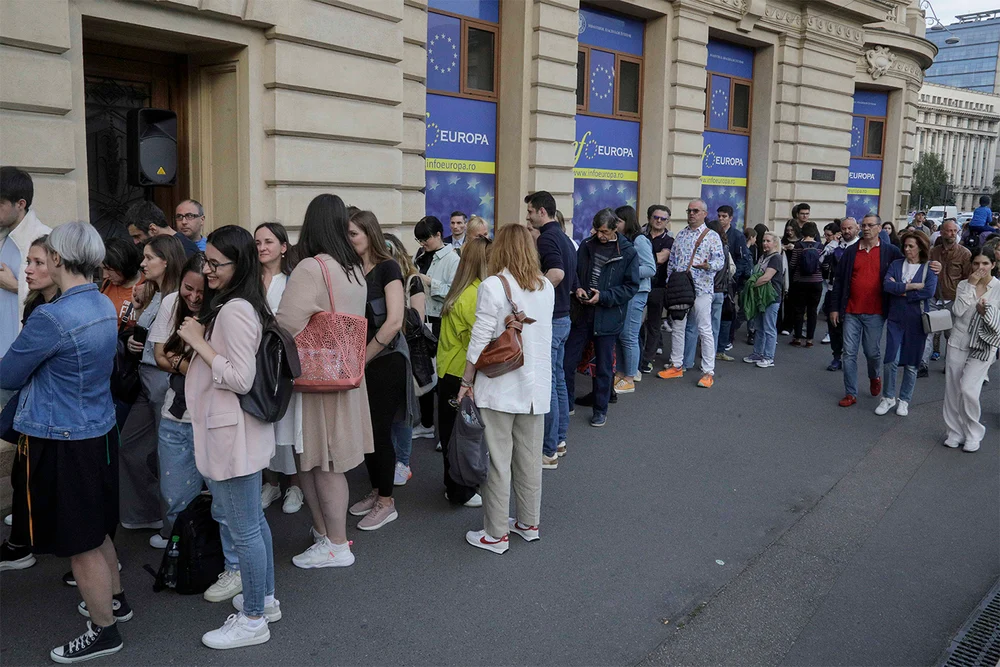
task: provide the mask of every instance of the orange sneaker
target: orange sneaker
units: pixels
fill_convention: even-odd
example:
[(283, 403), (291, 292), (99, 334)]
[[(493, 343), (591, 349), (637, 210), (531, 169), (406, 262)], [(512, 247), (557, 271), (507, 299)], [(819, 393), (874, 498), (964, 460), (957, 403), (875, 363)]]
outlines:
[(706, 388), (712, 388), (714, 381), (714, 375), (710, 374), (704, 374), (697, 384), (699, 387)]
[(662, 379), (667, 379), (678, 378), (683, 377), (684, 372), (682, 368), (672, 367), (665, 370), (658, 372), (657, 375)]

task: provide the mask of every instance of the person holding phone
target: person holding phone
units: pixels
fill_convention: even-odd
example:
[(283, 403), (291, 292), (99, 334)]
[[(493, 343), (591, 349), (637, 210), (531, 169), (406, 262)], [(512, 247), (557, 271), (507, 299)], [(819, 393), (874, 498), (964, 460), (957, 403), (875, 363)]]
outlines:
[[(177, 291), (185, 259), (184, 248), (174, 236), (163, 236), (152, 239), (144, 246), (140, 266), (146, 285), (154, 292), (138, 317), (133, 334), (128, 341), (128, 351), (142, 356), (139, 371), (141, 382), (141, 390), (126, 419), (121, 432), (120, 481), (120, 511), (122, 526), (127, 529), (152, 529), (165, 532), (156, 462), (160, 418), (168, 386), (168, 373), (157, 367), (153, 343), (147, 339), (149, 330), (156, 318), (163, 298)], [(163, 548), (169, 535), (162, 532), (151, 537), (150, 544), (155, 548)]]

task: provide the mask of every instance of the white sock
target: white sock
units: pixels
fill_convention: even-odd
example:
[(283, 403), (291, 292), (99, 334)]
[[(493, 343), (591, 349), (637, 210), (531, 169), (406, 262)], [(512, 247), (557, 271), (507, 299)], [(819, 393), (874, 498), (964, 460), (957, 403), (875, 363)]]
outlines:
[(272, 606), (276, 601), (276, 599), (274, 595), (266, 595), (265, 598), (264, 605), (265, 607)]
[(265, 623), (265, 618), (261, 617), (257, 619), (247, 619), (248, 627), (255, 630)]
[(335, 552), (350, 551), (350, 541), (341, 544), (333, 543), (331, 540), (330, 544)]

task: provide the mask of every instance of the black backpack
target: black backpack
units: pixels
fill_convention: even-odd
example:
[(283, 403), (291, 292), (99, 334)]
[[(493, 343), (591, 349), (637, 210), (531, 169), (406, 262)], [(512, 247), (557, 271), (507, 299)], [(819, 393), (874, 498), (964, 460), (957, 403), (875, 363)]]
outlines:
[(706, 229), (699, 237), (693, 249), (688, 267), (683, 271), (674, 271), (668, 279), (665, 287), (664, 298), (665, 306), (671, 319), (676, 320), (684, 319), (695, 303), (696, 293), (693, 278), (690, 272), (695, 255), (702, 242), (710, 230)]
[(265, 324), (262, 338), (256, 354), (256, 372), (252, 387), (248, 393), (240, 396), (239, 400), (242, 410), (260, 420), (267, 422), (277, 422), (284, 416), (292, 395), (294, 379), (300, 376), (301, 372), (299, 355), (293, 338), (273, 320)]
[(814, 242), (808, 245), (800, 241), (801, 252), (799, 260), (798, 269), (799, 275), (803, 277), (812, 276), (818, 272), (820, 267), (820, 252), (818, 248), (818, 244)]
[[(179, 556), (177, 566), (176, 592), (183, 594), (201, 594), (216, 581), (225, 568), (225, 561), (221, 541), (219, 524), (213, 519), (211, 512), (212, 497), (201, 493), (176, 518), (170, 540), (171, 544), (174, 536), (178, 537)], [(158, 592), (166, 588), (165, 578), (170, 550), (169, 544), (165, 551), (153, 588), (154, 592)]]

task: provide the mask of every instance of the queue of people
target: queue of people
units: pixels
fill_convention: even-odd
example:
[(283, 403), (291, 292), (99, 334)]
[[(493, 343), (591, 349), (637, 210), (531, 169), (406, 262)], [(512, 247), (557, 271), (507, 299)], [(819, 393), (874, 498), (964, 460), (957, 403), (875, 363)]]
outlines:
[[(362, 532), (385, 529), (408, 511), (394, 492), (416, 474), (410, 464), (413, 441), (430, 440), (442, 454), (443, 496), (457, 508), (482, 508), (482, 524), (464, 535), (468, 544), (496, 554), (509, 550), (511, 533), (529, 542), (540, 539), (542, 471), (556, 469), (569, 450), (570, 419), (578, 405), (592, 407), (589, 426), (603, 427), (618, 396), (633, 393), (663, 351), (668, 361), (658, 378), (682, 379), (701, 345), (699, 388), (713, 388), (717, 362), (729, 362), (737, 327), (746, 322), (754, 350), (743, 360), (760, 368), (774, 367), (779, 331), (788, 326), (794, 347), (812, 347), (819, 312), (828, 313), (829, 338), (845, 384), (844, 408), (858, 403), (857, 356), (864, 349), (876, 414), (906, 415), (931, 342), (921, 323), (927, 310), (949, 308), (954, 320), (947, 334), (945, 445), (975, 452), (984, 440), (978, 396), (1000, 346), (1000, 284), (995, 244), (962, 254), (951, 247), (958, 232), (945, 223), (938, 252), (920, 225), (901, 233), (898, 248), (875, 215), (828, 224), (822, 243), (807, 204), (799, 204), (782, 237), (764, 227), (736, 229), (731, 207), (720, 206), (713, 221), (703, 200), (688, 203), (685, 229), (669, 234), (670, 208), (654, 203), (641, 226), (632, 206), (602, 209), (591, 219), (591, 233), (577, 244), (565, 231), (554, 196), (542, 190), (525, 198), (527, 224), (504, 224), (491, 239), (486, 221), (455, 211), (449, 218), (450, 235), (437, 217), (424, 217), (413, 230), (420, 249), (413, 258), (372, 212), (348, 206), (335, 194), (320, 194), (307, 206), (296, 244), (278, 222), (264, 222), (253, 231), (225, 225), (204, 236), (205, 211), (194, 199), (177, 205), (174, 229), (155, 205), (140, 201), (127, 214), (129, 234), (105, 239), (87, 222), (71, 222), (50, 230), (33, 217), (31, 179), (26, 173), (5, 166), (0, 173), (0, 306), (17, 321), (2, 320), (0, 387), (16, 449), (11, 537), (0, 546), (0, 570), (28, 569), (43, 552), (71, 558), (65, 581), (80, 588), (86, 632), (52, 649), (51, 660), (69, 664), (114, 653), (125, 645), (119, 625), (135, 615), (122, 586), (114, 540), (117, 530), (151, 530), (150, 547), (168, 548), (180, 513), (208, 492), (223, 554), (223, 570), (203, 594), (207, 602), (230, 602), (236, 612), (201, 638), (208, 648), (226, 649), (263, 644), (283, 614), (276, 590), (273, 544), (265, 508), (280, 499), (286, 515), (307, 507), (313, 526), (291, 563), (303, 569), (348, 567), (356, 563), (346, 529), (351, 515)], [(363, 322), (363, 373), (355, 386), (315, 392), (296, 391), (281, 419), (268, 423), (246, 409), (241, 399), (254, 385), (261, 342), (270, 328), (300, 337), (332, 313)], [(455, 478), (449, 464), (459, 406), (466, 397), (477, 407), (489, 460), (485, 482), (475, 487)], [(353, 506), (346, 473), (365, 463), (365, 492)], [(580, 368), (592, 375), (590, 394), (576, 397)], [(430, 366), (433, 378), (418, 380), (418, 370)], [(518, 501), (510, 517), (511, 488)]]

